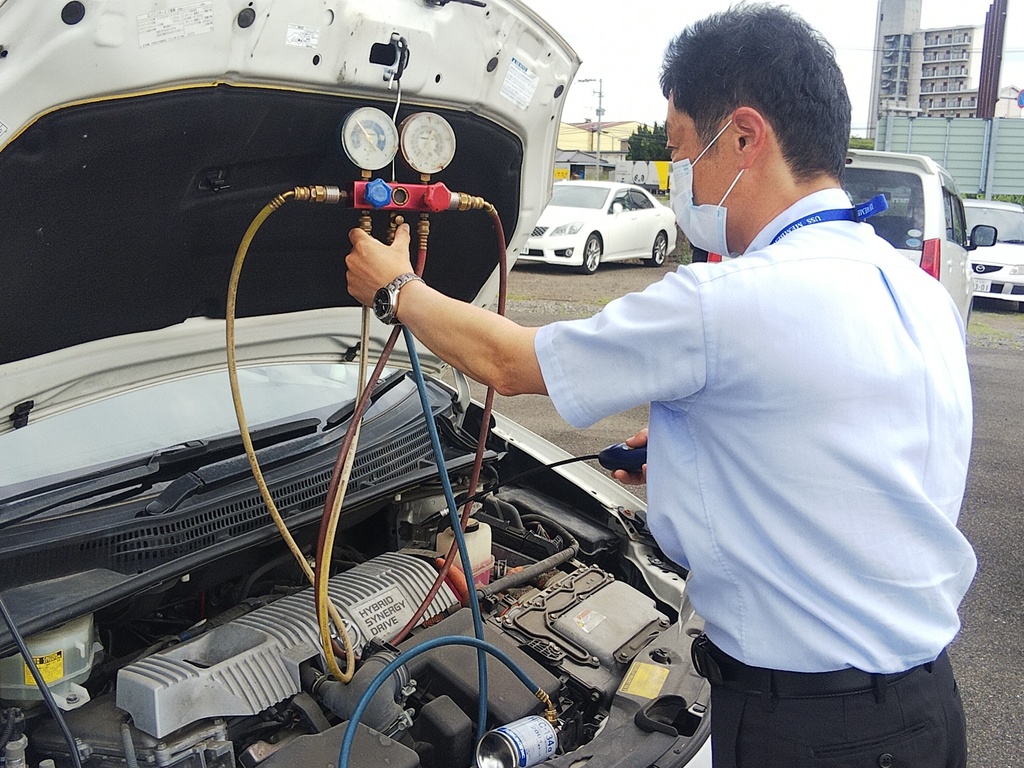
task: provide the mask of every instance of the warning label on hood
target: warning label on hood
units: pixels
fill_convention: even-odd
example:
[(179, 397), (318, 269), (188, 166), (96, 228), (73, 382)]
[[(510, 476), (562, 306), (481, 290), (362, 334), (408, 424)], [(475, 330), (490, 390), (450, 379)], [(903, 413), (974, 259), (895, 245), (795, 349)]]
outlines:
[(181, 39), (214, 31), (213, 23), (214, 17), (213, 0), (203, 0), (203, 1), (137, 16), (138, 34), (140, 48)]
[(313, 49), (318, 47), (320, 32), (320, 28), (293, 24), (289, 24), (285, 41), (287, 45), (292, 46)]
[(507, 73), (500, 91), (501, 95), (514, 103), (521, 109), (528, 109), (539, 83), (539, 77), (530, 71), (528, 67), (512, 56)]

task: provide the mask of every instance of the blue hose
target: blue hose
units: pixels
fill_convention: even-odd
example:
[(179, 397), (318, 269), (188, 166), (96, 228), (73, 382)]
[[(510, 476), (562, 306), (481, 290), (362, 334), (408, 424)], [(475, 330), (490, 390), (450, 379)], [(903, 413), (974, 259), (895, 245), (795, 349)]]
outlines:
[(400, 654), (378, 673), (360, 699), (349, 721), (342, 742), (337, 768), (347, 768), (358, 723), (369, 702), (380, 687), (399, 667), (424, 652), (448, 645), (459, 645), (476, 647), (479, 654), (489, 653), (503, 663), (532, 692), (536, 694), (541, 690), (512, 659), (498, 648), (482, 640), (475, 638), (460, 636), (436, 637)]
[[(467, 583), (475, 637), (483, 643), (484, 639), (483, 622), (473, 579), (473, 570), (445, 462), (437, 429), (430, 404), (413, 334), (403, 325), (403, 332), (433, 451), (449, 510), (450, 519)], [(483, 738), (486, 728), (488, 695), (485, 651), (478, 649), (478, 682), (479, 694), (477, 731), (476, 742)]]

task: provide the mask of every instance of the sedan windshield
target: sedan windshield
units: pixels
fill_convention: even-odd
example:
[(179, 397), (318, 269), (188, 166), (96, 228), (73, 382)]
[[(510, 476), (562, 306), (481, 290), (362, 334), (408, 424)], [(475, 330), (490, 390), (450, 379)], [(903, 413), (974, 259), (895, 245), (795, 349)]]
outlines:
[(997, 243), (1024, 244), (1024, 211), (999, 209), (983, 207), (965, 206), (965, 210), (969, 230), (980, 224), (985, 224), (993, 226), (997, 229)]
[[(238, 430), (226, 372), (220, 371), (171, 381), (122, 394), (44, 419), (0, 436), (0, 466), (4, 467), (0, 498), (7, 495), (4, 489), (63, 474), (146, 455), (188, 442), (235, 434)], [(285, 364), (239, 369), (239, 382), (250, 430), (322, 412), (323, 416), (356, 399), (357, 377), (354, 366), (338, 364)]]
[(575, 184), (555, 185), (549, 206), (595, 209), (603, 209), (609, 189), (573, 183)]

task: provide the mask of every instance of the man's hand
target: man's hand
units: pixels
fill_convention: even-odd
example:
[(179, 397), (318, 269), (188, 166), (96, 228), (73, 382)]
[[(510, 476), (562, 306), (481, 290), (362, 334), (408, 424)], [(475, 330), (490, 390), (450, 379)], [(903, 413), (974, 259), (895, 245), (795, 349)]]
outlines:
[(408, 224), (402, 224), (397, 228), (393, 243), (388, 246), (375, 239), (359, 228), (351, 229), (349, 236), (353, 248), (346, 258), (348, 291), (351, 296), (365, 306), (371, 306), (376, 291), (389, 283), (399, 275), (413, 271), (409, 254), (410, 232)]
[[(401, 323), (436, 355), (474, 380), (495, 388), (500, 395), (547, 394), (534, 348), (536, 328), (526, 328), (488, 310), (447, 296), (421, 281), (412, 281), (402, 289), (399, 315)], [(397, 229), (393, 243), (389, 247), (358, 229), (351, 230), (349, 234), (353, 247), (346, 259), (348, 288), (350, 295), (364, 305), (371, 306), (376, 292), (401, 274), (413, 271), (409, 255), (410, 233), (408, 225), (402, 224)]]
[[(637, 485), (646, 483), (646, 478), (647, 464), (645, 463), (642, 468), (642, 473), (630, 473), (625, 470), (616, 470), (612, 473), (612, 477), (621, 483), (627, 485)], [(633, 436), (629, 438), (625, 441), (628, 446), (632, 448), (638, 448), (647, 445), (648, 439), (648, 428), (645, 427)]]

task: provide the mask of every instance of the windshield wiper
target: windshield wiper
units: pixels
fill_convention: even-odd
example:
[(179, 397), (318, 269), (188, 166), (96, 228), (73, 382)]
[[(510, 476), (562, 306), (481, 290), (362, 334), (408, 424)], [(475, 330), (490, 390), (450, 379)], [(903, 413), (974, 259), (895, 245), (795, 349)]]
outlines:
[[(235, 434), (220, 438), (191, 441), (159, 450), (148, 456), (106, 469), (100, 474), (94, 473), (72, 482), (35, 490), (0, 504), (0, 529), (72, 503), (95, 497), (109, 491), (134, 485), (149, 486), (161, 476), (166, 476), (183, 465), (192, 466), (197, 459), (217, 461), (240, 453), (242, 449), (241, 437)], [(253, 431), (251, 438), (256, 449), (316, 433), (323, 422), (316, 418), (308, 418)]]

